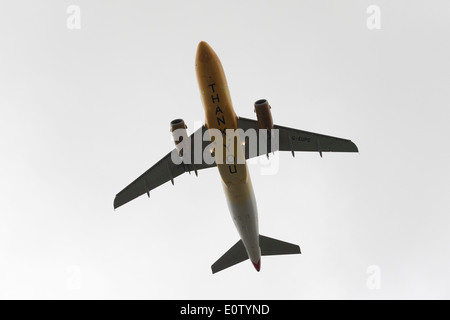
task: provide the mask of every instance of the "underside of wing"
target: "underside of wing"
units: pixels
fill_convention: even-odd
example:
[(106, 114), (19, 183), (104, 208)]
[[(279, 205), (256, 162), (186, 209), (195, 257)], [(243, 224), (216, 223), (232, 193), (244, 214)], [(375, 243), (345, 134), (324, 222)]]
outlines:
[[(174, 185), (174, 179), (185, 172), (195, 172), (197, 175), (197, 170), (199, 170), (216, 166), (216, 163), (208, 164), (202, 159), (197, 164), (194, 158), (194, 153), (196, 141), (199, 141), (202, 145), (202, 151), (211, 142), (205, 141), (201, 138), (197, 139), (197, 135), (203, 135), (207, 129), (204, 125), (190, 136), (191, 157), (190, 161), (181, 161), (178, 157), (178, 151), (174, 149), (154, 165), (125, 188), (117, 194), (114, 200), (114, 207), (115, 209), (132, 200), (144, 194), (149, 195), (150, 191), (169, 181), (171, 181)], [(173, 159), (180, 160), (174, 162)]]
[[(275, 131), (271, 134), (264, 130), (259, 129), (258, 122), (250, 119), (239, 117), (238, 122), (239, 128), (244, 130), (244, 132), (250, 129), (255, 131), (257, 136), (257, 148), (254, 148), (257, 152), (251, 150), (250, 145), (252, 144), (246, 142), (245, 149), (246, 159), (251, 158), (269, 153), (273, 151), (290, 151), (293, 155), (295, 151), (310, 152), (319, 152), (321, 156), (323, 152), (358, 152), (357, 146), (350, 140), (321, 134), (275, 125), (274, 126)], [(261, 138), (266, 139), (261, 144)], [(260, 133), (265, 133), (264, 138)]]
[(275, 125), (274, 128), (279, 130), (279, 151), (289, 151), (320, 152), (318, 153), (327, 152), (358, 152), (358, 148), (351, 140), (325, 135), (301, 130)]

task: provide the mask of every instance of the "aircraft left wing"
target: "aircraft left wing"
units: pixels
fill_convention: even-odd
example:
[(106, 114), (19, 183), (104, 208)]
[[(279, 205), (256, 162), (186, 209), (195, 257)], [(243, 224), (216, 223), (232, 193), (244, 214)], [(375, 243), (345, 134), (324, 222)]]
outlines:
[[(174, 185), (174, 179), (184, 173), (194, 171), (196, 175), (198, 170), (216, 166), (215, 162), (212, 164), (208, 164), (204, 161), (200, 164), (194, 164), (193, 158), (192, 159), (191, 164), (175, 164), (172, 160), (171, 154), (178, 151), (174, 149), (149, 169), (116, 195), (114, 202), (114, 209), (115, 209), (132, 200), (146, 193), (149, 196), (150, 191), (169, 181), (171, 181)], [(203, 138), (203, 135), (207, 129), (204, 125), (189, 137), (191, 145), (191, 149), (194, 150), (195, 146), (195, 141), (194, 136), (200, 134)], [(202, 141), (202, 151), (211, 142), (209, 141)], [(192, 158), (194, 154), (192, 151)]]

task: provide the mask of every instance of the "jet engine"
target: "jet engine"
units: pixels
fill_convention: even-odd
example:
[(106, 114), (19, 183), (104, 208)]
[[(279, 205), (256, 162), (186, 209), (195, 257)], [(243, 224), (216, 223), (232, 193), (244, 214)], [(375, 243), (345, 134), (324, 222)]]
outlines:
[(256, 101), (254, 105), (254, 110), (256, 114), (258, 122), (259, 128), (262, 129), (266, 129), (270, 130), (274, 128), (272, 115), (271, 112), (271, 107), (268, 102), (268, 101), (264, 99), (259, 99), (261, 100)]
[(187, 128), (187, 127), (183, 119), (176, 119), (170, 122), (170, 130), (172, 133), (176, 148), (180, 157), (183, 157), (183, 150), (182, 145), (179, 144), (183, 141), (188, 141)]

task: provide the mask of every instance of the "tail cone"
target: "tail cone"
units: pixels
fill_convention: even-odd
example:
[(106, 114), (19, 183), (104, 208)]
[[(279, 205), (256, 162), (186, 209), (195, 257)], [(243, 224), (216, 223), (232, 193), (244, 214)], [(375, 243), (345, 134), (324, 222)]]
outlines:
[(252, 260), (252, 263), (257, 271), (259, 272), (260, 271), (261, 263), (261, 259), (258, 259), (260, 260), (256, 263), (255, 264)]

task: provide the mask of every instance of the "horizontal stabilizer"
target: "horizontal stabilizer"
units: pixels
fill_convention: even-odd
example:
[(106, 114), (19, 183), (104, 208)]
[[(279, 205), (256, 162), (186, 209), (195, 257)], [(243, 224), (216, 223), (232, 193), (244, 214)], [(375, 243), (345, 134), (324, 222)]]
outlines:
[(220, 258), (212, 265), (212, 272), (215, 273), (225, 269), (239, 263), (248, 259), (248, 255), (242, 240), (240, 240)]
[[(259, 238), (259, 243), (262, 256), (274, 255), (295, 254), (300, 254), (301, 252), (300, 247), (297, 245), (278, 240), (264, 236), (260, 235)], [(248, 255), (242, 240), (240, 240), (211, 266), (212, 272), (216, 273), (239, 263), (244, 261), (248, 259)]]
[(297, 245), (278, 240), (264, 236), (260, 235), (259, 238), (259, 242), (262, 256), (274, 255), (295, 254), (300, 254), (301, 252), (300, 247)]

